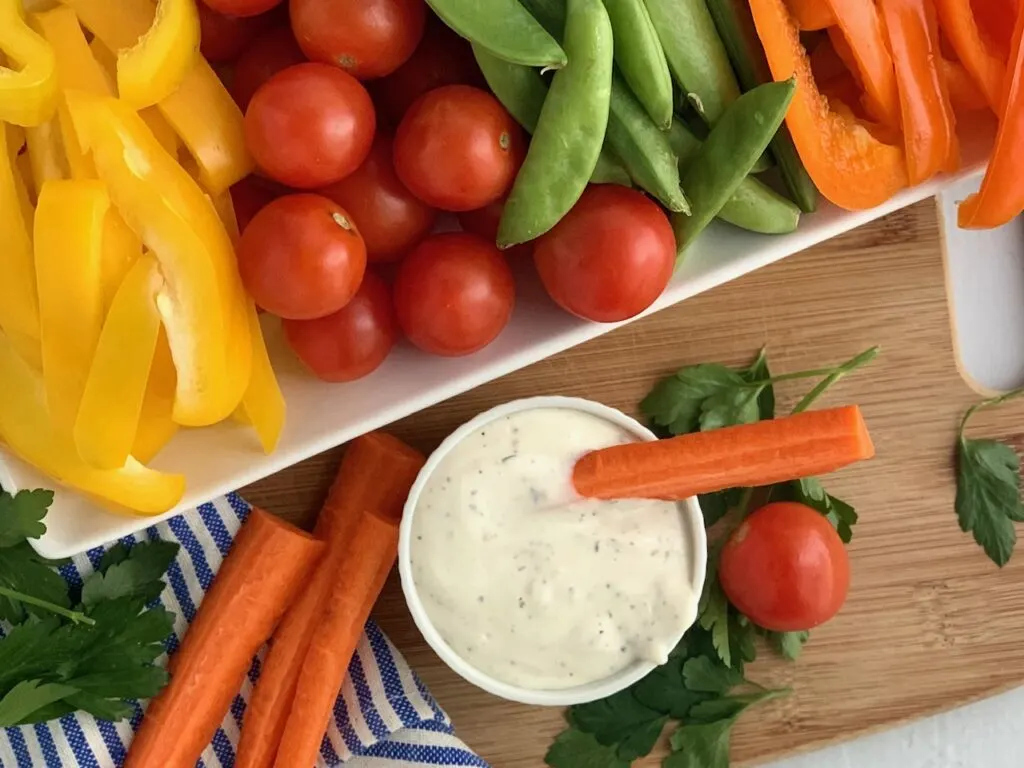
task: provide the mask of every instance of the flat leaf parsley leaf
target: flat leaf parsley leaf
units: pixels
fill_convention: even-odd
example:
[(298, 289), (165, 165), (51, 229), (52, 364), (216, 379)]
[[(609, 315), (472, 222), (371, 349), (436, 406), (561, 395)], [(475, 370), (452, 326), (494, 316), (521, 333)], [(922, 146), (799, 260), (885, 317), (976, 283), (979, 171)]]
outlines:
[(0, 549), (16, 546), (27, 539), (41, 537), (47, 530), (42, 520), (53, 500), (53, 492), (45, 490), (23, 490), (14, 495), (0, 492)]
[(554, 768), (628, 768), (631, 762), (618, 757), (614, 747), (603, 745), (593, 736), (574, 728), (569, 728), (558, 735), (545, 756), (546, 763)]

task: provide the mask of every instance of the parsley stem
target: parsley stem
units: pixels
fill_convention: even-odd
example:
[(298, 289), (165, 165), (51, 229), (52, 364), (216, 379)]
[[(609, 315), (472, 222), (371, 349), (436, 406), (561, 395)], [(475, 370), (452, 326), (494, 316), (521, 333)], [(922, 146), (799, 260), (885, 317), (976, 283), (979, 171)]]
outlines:
[(834, 369), (805, 396), (794, 408), (792, 414), (803, 412), (808, 408), (830, 387), (845, 375), (874, 359), (880, 351), (880, 347), (874, 346), (857, 355)]
[(77, 624), (95, 625), (96, 621), (82, 612), (69, 610), (50, 602), (4, 587), (0, 585), (0, 596), (34, 606), (51, 612), (66, 618)]
[(969, 419), (976, 411), (986, 409), (1001, 404), (1024, 394), (1024, 387), (1009, 391), (997, 396), (976, 403), (967, 410), (963, 417), (960, 425), (959, 432), (962, 437), (966, 424)]

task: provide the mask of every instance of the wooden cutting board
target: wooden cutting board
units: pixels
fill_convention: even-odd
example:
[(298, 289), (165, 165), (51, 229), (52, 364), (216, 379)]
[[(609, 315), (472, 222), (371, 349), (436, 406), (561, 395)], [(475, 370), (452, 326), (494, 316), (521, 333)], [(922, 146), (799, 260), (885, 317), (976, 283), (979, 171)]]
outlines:
[[(853, 503), (861, 515), (852, 546), (853, 587), (847, 605), (835, 620), (815, 632), (798, 664), (776, 661), (766, 649), (748, 675), (763, 684), (792, 686), (794, 695), (746, 714), (734, 734), (733, 755), (735, 765), (748, 765), (866, 733), (989, 695), (1024, 680), (1024, 551), (1000, 572), (958, 528), (954, 510), (953, 448), (956, 427), (963, 410), (978, 397), (962, 382), (954, 358), (935, 203), (928, 201), (420, 413), (393, 426), (394, 433), (428, 452), (456, 426), (497, 403), (534, 394), (561, 394), (592, 398), (631, 412), (656, 379), (682, 365), (708, 361), (743, 365), (765, 344), (775, 374), (835, 364), (876, 343), (883, 353), (874, 364), (838, 384), (820, 404), (861, 403), (877, 446), (877, 459), (827, 478), (827, 490)], [(373, 614), (452, 717), (459, 735), (497, 767), (540, 766), (551, 739), (563, 726), (560, 711), (510, 704), (477, 690), (450, 672), (422, 641), (404, 605), (397, 577), (393, 577)], [(307, 524), (319, 506), (341, 454), (338, 448), (244, 490), (249, 499), (295, 521)], [(1023, 401), (977, 417), (974, 430), (1024, 446)], [(808, 385), (781, 388), (780, 409), (792, 404)]]

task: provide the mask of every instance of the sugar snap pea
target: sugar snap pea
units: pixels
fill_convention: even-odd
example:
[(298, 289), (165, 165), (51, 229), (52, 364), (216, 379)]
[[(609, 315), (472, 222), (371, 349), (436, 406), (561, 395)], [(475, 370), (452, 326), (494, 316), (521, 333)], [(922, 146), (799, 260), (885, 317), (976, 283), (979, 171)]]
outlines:
[(645, 0), (651, 18), (660, 38), (670, 69), (689, 100), (709, 125), (714, 125), (728, 106), (739, 97), (740, 91), (727, 54), (704, 0)]
[[(735, 192), (718, 213), (717, 218), (738, 227), (751, 231), (766, 234), (785, 234), (795, 230), (800, 219), (800, 210), (795, 204), (749, 174), (740, 183)], [(685, 173), (693, 159), (700, 150), (702, 143), (681, 120), (676, 119), (669, 132), (669, 142), (678, 158), (681, 173)]]
[[(535, 131), (548, 90), (547, 84), (536, 69), (502, 60), (477, 44), (473, 44), (473, 51), (477, 62), (491, 90), (518, 123), (531, 135)], [(631, 179), (626, 171), (607, 149), (603, 149), (591, 178), (592, 183), (614, 183), (631, 187)]]
[(667, 130), (671, 124), (673, 108), (673, 84), (664, 51), (643, 0), (603, 0), (611, 21), (614, 37), (614, 59), (623, 77), (655, 123), (660, 129)]
[(762, 85), (743, 95), (724, 113), (692, 160), (683, 177), (683, 183), (692, 198), (691, 216), (673, 215), (672, 222), (676, 237), (678, 256), (682, 256), (686, 249), (732, 197), (760, 154), (764, 151), (782, 123), (796, 88), (796, 79)]
[(538, 22), (557, 40), (561, 40), (565, 26), (566, 14), (566, 0), (521, 0), (522, 3)]
[(667, 134), (658, 129), (620, 76), (616, 73), (612, 79), (610, 111), (606, 139), (610, 147), (618, 156), (636, 184), (658, 199), (671, 211), (684, 212), (689, 210), (689, 204), (681, 187), (677, 159), (670, 146)]
[[(773, 81), (773, 77), (757, 33), (747, 0), (705, 0), (742, 87), (747, 91), (760, 84)], [(775, 158), (784, 182), (792, 198), (804, 212), (813, 212), (817, 209), (818, 192), (801, 161), (788, 129), (783, 124), (770, 146), (770, 152)]]
[(486, 48), (499, 57), (512, 62), (526, 65), (557, 69), (565, 66), (567, 62), (566, 54), (556, 41), (518, 0), (489, 0), (485, 8), (479, 0), (427, 0), (428, 4), (441, 19), (459, 35)]
[(508, 247), (532, 240), (553, 228), (579, 199), (596, 167), (603, 143), (608, 120), (613, 62), (613, 42), (611, 24), (601, 0), (569, 0), (563, 42), (569, 62), (555, 74), (543, 105), (527, 155), (513, 185), (499, 225), (498, 240), (499, 247)]

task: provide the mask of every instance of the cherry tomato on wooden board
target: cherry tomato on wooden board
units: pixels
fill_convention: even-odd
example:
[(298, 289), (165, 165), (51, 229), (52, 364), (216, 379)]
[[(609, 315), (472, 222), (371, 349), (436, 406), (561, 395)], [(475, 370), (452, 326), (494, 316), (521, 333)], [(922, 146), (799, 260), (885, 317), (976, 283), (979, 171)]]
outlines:
[(436, 208), (457, 212), (480, 208), (502, 198), (509, 190), (525, 154), (525, 142), (522, 129), (494, 96), (480, 89), (462, 85), (452, 85), (430, 91), (415, 102), (400, 123), (395, 137), (394, 162), (399, 178), (417, 197)]
[[(500, 220), (508, 196), (480, 208), (458, 213), (457, 217), (462, 230), (475, 234), (492, 242), (496, 242)], [(532, 253), (532, 245), (528, 243), (515, 246), (504, 251), (506, 258), (512, 258), (528, 256)]]
[(396, 261), (427, 235), (434, 223), (437, 212), (414, 196), (400, 181), (395, 172), (392, 157), (393, 140), (385, 134), (378, 134), (367, 159), (357, 170), (341, 181), (322, 189), (320, 193), (336, 202), (351, 214), (366, 244), (368, 258), (371, 262)]
[(230, 89), (231, 94), (241, 109), (245, 111), (258, 88), (274, 75), (291, 66), (305, 62), (305, 57), (294, 38), (289, 26), (285, 24), (265, 32), (255, 38), (239, 57), (234, 66)]
[(757, 625), (773, 631), (801, 631), (810, 629), (829, 620), (839, 611), (846, 599), (850, 580), (849, 557), (838, 534), (826, 518), (814, 509), (800, 503), (778, 502), (769, 504), (753, 512), (729, 538), (722, 551), (719, 567), (719, 579), (724, 592), (737, 609)]
[(255, 16), (266, 12), (280, 5), (284, 0), (200, 0), (213, 10), (226, 16), (243, 17)]
[(615, 322), (633, 317), (651, 305), (662, 294), (670, 279), (675, 265), (676, 245), (672, 228), (666, 216), (658, 206), (641, 193), (618, 185), (595, 185), (587, 188), (578, 202), (556, 227), (537, 240), (534, 246), (534, 260), (542, 281), (551, 297), (566, 310), (582, 318), (599, 322)]
[(200, 52), (209, 62), (218, 63), (231, 61), (237, 58), (255, 37), (265, 30), (273, 21), (266, 16), (249, 17), (243, 18), (226, 16), (207, 7), (203, 2), (198, 2), (197, 7), (200, 24)]
[(514, 305), (515, 286), (512, 274), (505, 260), (494, 244), (469, 233), (445, 233), (429, 237), (413, 250), (400, 265), (394, 289), (396, 312), (402, 329), (414, 345), (427, 352), (443, 356), (462, 356), (478, 351), (493, 341), (506, 326)]
[(412, 55), (423, 35), (427, 10), (424, 0), (290, 0), (289, 6), (292, 29), (301, 48), (311, 60), (339, 66), (360, 80), (379, 78), (392, 73)]
[(390, 287), (377, 275), (367, 272), (358, 291), (349, 303), (337, 312), (322, 318), (310, 320), (284, 320), (282, 324), (286, 340), (299, 358), (318, 378), (331, 382), (346, 382), (364, 377), (380, 366), (399, 338), (400, 331), (394, 311)]
[(355, 295), (363, 279), (366, 266), (365, 245), (349, 214), (331, 200), (315, 194), (292, 194), (274, 200), (260, 211), (247, 226), (238, 245), (238, 265), (244, 286), (260, 307), (285, 319), (308, 320), (326, 316), (344, 307)]
[(369, 84), (374, 100), (383, 114), (396, 126), (411, 105), (421, 96), (429, 91), (448, 85), (463, 84), (486, 89), (486, 84), (473, 55), (470, 44), (432, 14), (428, 15), (422, 40), (409, 59), (389, 76)]

